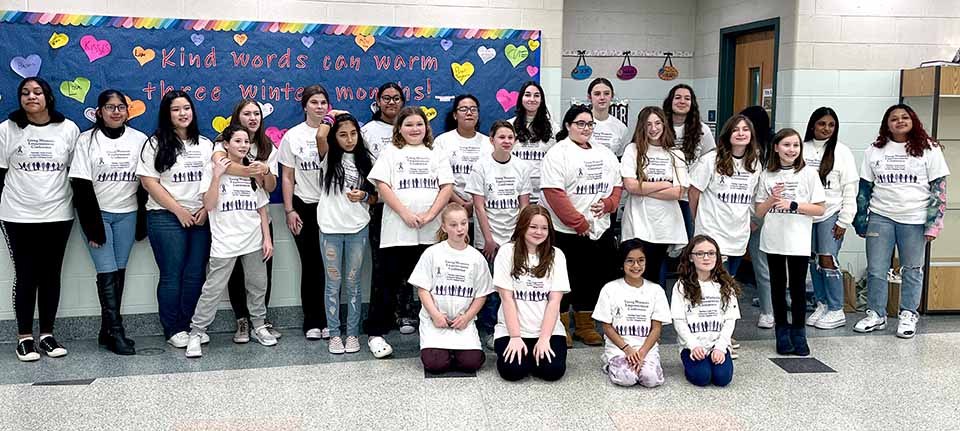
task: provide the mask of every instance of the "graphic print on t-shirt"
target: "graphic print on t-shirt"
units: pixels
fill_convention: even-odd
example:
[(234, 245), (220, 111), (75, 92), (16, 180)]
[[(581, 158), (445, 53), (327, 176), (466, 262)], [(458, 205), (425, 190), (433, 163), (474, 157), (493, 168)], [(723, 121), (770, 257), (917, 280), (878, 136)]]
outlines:
[(522, 286), (518, 289), (513, 291), (513, 295), (516, 300), (530, 302), (547, 302), (550, 291), (546, 290), (542, 279), (536, 279), (529, 276), (525, 276), (521, 278)]
[(648, 157), (648, 162), (645, 168), (646, 178), (645, 182), (673, 182), (673, 162), (669, 157)]
[(910, 156), (906, 154), (884, 154), (882, 159), (874, 160), (873, 170), (875, 173), (875, 180), (877, 183), (892, 184), (904, 184), (902, 183), (917, 184), (920, 182), (920, 176), (909, 165)]
[(319, 162), (318, 152), (314, 149), (313, 151), (307, 150), (305, 146), (301, 146), (298, 151), (298, 161), (300, 169), (304, 171), (317, 171), (321, 169)]
[(605, 180), (606, 174), (605, 165), (603, 160), (587, 160), (578, 168), (577, 175), (577, 184), (574, 190), (573, 194), (582, 195), (607, 194), (611, 188), (610, 182)]
[(18, 145), (15, 155), (15, 159), (23, 160), (17, 162), (14, 166), (15, 169), (23, 171), (32, 172), (40, 171), (45, 172), (57, 172), (64, 171), (67, 163), (56, 161), (61, 158), (55, 154), (57, 140), (53, 139), (31, 137), (26, 140), (27, 149), (22, 145)]
[[(799, 177), (795, 175), (789, 180), (782, 182), (783, 186), (783, 190), (781, 193), (781, 199), (789, 201), (796, 201), (799, 193), (800, 182)], [(773, 207), (768, 211), (772, 213), (791, 214), (799, 214), (798, 210), (792, 210), (788, 208), (784, 209)]]
[[(719, 332), (722, 328), (724, 322), (721, 315), (722, 305), (720, 296), (703, 296), (702, 300), (697, 309), (697, 319), (687, 322), (688, 328), (692, 334), (708, 332)], [(687, 304), (687, 314), (692, 313), (694, 309), (693, 305)]]
[(252, 189), (249, 178), (238, 177), (234, 176), (225, 176), (221, 178), (220, 193), (220, 206), (219, 211), (223, 212), (238, 211), (257, 211), (259, 207), (256, 192)]
[(473, 286), (465, 286), (474, 282), (472, 274), (470, 272), (470, 265), (464, 262), (453, 260), (441, 260), (441, 266), (437, 266), (435, 277), (433, 294), (437, 296), (447, 296), (467, 298), (473, 298), (475, 290)]
[(136, 182), (138, 181), (132, 161), (132, 151), (127, 148), (102, 149), (103, 155), (97, 157), (96, 170), (98, 173), (95, 179), (98, 182)]
[(408, 189), (431, 189), (436, 190), (439, 186), (439, 182), (437, 177), (431, 174), (430, 166), (431, 158), (426, 156), (404, 155), (403, 159), (397, 163), (396, 170), (400, 177), (397, 188), (401, 190)]
[(728, 177), (723, 175), (717, 175), (717, 180), (716, 195), (719, 201), (730, 204), (754, 205), (754, 196), (753, 191), (750, 187), (751, 179), (755, 177), (748, 172), (737, 169), (732, 176)]
[(623, 307), (617, 306), (614, 312), (612, 325), (619, 335), (624, 336), (648, 337), (650, 333), (650, 322), (649, 317), (652, 313), (651, 309), (652, 305), (648, 301), (625, 299), (623, 302)]

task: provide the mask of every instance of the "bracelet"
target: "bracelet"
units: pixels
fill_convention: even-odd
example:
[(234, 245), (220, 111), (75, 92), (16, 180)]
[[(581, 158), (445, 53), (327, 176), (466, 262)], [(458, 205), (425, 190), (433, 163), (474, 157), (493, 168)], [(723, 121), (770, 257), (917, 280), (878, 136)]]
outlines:
[(326, 125), (331, 126), (335, 123), (335, 118), (328, 114), (327, 115), (326, 114), (322, 120), (323, 125), (324, 124), (328, 124)]
[(369, 193), (365, 191), (363, 192), (364, 194), (361, 200), (361, 201), (365, 201), (368, 200), (369, 196)]
[(619, 347), (620, 350), (625, 351), (626, 348), (630, 346), (626, 343), (621, 347)]
[(295, 209), (291, 209), (289, 210), (285, 210), (285, 213), (288, 215), (294, 212), (296, 212), (296, 210)]

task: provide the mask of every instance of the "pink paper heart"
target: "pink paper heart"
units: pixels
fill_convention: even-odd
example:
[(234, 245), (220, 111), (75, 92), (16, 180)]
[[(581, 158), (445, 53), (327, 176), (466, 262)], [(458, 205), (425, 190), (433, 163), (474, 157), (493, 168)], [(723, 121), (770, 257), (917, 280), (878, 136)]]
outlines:
[(499, 102), (504, 112), (508, 112), (511, 109), (516, 107), (517, 100), (519, 96), (519, 91), (510, 91), (501, 88), (497, 91), (496, 96), (497, 101)]
[(530, 77), (534, 77), (539, 71), (539, 68), (536, 66), (534, 66), (530, 65), (532, 66), (527, 66), (526, 69), (527, 72)]
[(272, 141), (275, 147), (279, 148), (281, 140), (285, 134), (289, 129), (280, 129), (274, 126), (269, 126), (264, 132)]
[(93, 35), (85, 35), (80, 40), (80, 45), (86, 54), (90, 62), (92, 62), (109, 54), (113, 48), (108, 40), (97, 40)]

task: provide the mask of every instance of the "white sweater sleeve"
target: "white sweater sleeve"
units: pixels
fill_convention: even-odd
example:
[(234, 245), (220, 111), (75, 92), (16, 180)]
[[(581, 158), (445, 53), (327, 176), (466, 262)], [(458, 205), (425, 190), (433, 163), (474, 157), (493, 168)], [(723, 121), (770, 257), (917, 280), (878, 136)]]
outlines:
[(842, 194), (842, 201), (840, 210), (838, 216), (837, 225), (845, 229), (849, 229), (856, 214), (857, 210), (857, 204), (858, 182), (852, 182), (843, 185)]
[(730, 346), (731, 342), (732, 332), (733, 334), (736, 324), (736, 319), (728, 319), (724, 321), (719, 337), (714, 344), (713, 349), (722, 351), (726, 351), (729, 346)]

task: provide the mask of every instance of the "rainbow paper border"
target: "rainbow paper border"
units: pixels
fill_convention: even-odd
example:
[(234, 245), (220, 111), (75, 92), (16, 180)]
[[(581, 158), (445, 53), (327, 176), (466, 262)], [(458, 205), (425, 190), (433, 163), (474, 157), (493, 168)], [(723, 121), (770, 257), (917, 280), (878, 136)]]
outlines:
[(370, 35), (400, 38), (445, 38), (468, 39), (511, 39), (534, 40), (540, 39), (540, 30), (488, 29), (467, 29), (424, 27), (400, 27), (333, 24), (318, 24), (248, 21), (129, 17), (14, 11), (0, 11), (0, 22), (68, 26), (104, 27), (148, 29), (180, 29), (200, 31), (258, 32), (366, 36)]

